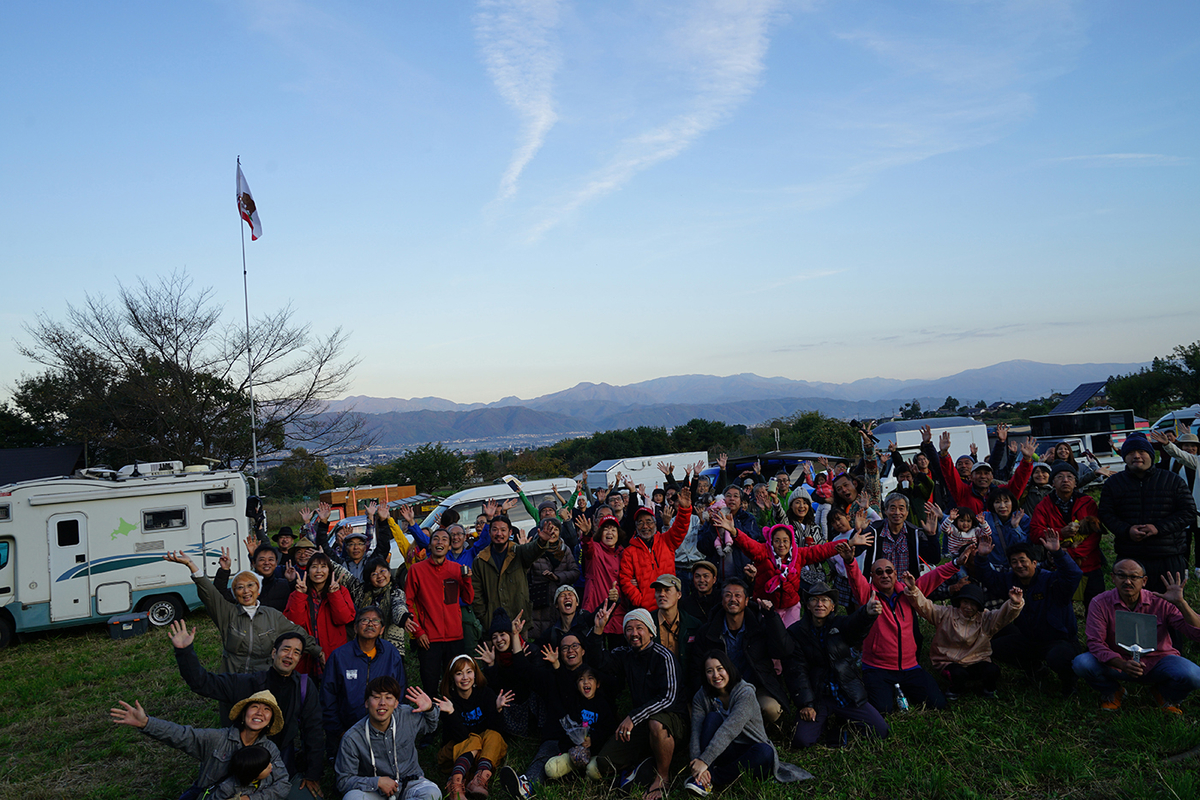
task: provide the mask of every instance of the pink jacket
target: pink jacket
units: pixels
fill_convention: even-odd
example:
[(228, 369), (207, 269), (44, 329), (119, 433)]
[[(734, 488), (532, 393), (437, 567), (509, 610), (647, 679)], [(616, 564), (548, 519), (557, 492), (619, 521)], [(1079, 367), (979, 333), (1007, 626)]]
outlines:
[[(883, 610), (865, 638), (862, 650), (862, 663), (867, 666), (890, 670), (903, 670), (918, 666), (917, 649), (913, 635), (915, 611), (902, 591), (899, 579), (892, 602), (882, 596)], [(917, 586), (926, 596), (958, 571), (959, 567), (951, 560), (928, 572), (917, 579)], [(855, 560), (851, 559), (846, 566), (846, 574), (856, 602), (861, 605), (868, 601), (874, 589), (859, 569)]]

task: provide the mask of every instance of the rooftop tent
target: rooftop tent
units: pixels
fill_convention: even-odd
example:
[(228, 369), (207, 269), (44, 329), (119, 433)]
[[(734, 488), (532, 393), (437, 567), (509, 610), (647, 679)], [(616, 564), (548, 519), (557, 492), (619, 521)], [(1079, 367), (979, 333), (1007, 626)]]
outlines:
[(0, 485), (4, 485), (31, 480), (72, 475), (78, 469), (83, 467), (83, 445), (67, 445), (45, 447), (0, 449)]

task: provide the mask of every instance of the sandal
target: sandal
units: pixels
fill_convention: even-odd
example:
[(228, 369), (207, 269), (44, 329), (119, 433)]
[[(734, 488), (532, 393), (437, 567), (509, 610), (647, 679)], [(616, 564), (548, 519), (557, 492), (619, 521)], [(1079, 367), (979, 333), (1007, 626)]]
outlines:
[(661, 777), (657, 776), (647, 791), (642, 800), (664, 800), (666, 793), (666, 783)]

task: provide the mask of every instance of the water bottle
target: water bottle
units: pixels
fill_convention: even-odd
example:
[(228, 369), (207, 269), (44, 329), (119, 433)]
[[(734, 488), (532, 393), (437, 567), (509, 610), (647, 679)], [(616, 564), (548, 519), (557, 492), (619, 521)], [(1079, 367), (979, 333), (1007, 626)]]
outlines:
[(909, 710), (909, 703), (901, 688), (900, 683), (894, 684), (895, 694), (895, 703), (897, 710), (903, 712)]

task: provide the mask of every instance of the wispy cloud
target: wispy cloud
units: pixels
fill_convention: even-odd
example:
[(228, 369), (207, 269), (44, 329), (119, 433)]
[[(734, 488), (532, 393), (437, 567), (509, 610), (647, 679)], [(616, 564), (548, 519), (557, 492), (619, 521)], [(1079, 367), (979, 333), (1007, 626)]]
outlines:
[(487, 70), (501, 96), (522, 117), (522, 129), (516, 149), (502, 177), (497, 199), (504, 200), (516, 194), (519, 176), (545, 142), (546, 135), (558, 120), (553, 97), (554, 77), (562, 58), (556, 35), (560, 11), (560, 0), (484, 0), (475, 18), (476, 35)]
[(1044, 163), (1051, 164), (1077, 164), (1085, 166), (1188, 166), (1195, 163), (1195, 158), (1160, 154), (1138, 153), (1111, 153), (1107, 154), (1080, 155), (1049, 159)]
[(841, 274), (847, 270), (841, 269), (832, 269), (796, 274), (780, 280), (761, 285), (757, 285), (747, 291), (739, 293), (740, 296), (759, 294), (764, 292), (777, 290), (786, 286)]
[(741, 2), (706, 0), (689, 7), (685, 18), (669, 38), (667, 49), (670, 70), (684, 74), (693, 94), (686, 110), (661, 125), (649, 129), (622, 142), (614, 156), (562, 202), (557, 204), (554, 212), (533, 227), (532, 237), (536, 239), (588, 202), (618, 190), (640, 172), (680, 154), (706, 133), (726, 121), (739, 104), (759, 86), (769, 42), (767, 30), (777, 0), (748, 0)]

